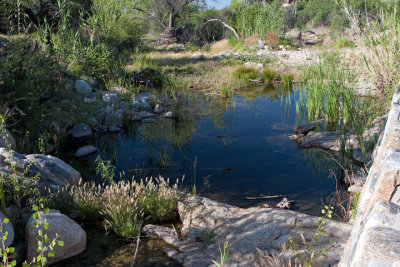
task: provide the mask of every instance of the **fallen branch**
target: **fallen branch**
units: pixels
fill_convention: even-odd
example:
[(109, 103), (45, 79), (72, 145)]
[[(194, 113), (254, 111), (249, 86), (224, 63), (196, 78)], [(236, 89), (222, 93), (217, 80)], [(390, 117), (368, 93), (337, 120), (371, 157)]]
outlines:
[(137, 255), (139, 246), (140, 244), (140, 236), (141, 232), (140, 229), (138, 235), (137, 239), (135, 252), (134, 257), (130, 265), (130, 267), (133, 267), (136, 260)]
[(237, 39), (241, 39), (240, 38), (238, 34), (235, 29), (231, 26), (227, 24), (223, 21), (219, 19), (208, 19), (202, 26), (200, 30), (201, 31), (204, 27), (206, 25), (211, 22), (216, 22), (214, 21), (222, 23), (224, 27), (225, 27), (232, 31), (235, 35)]
[(257, 200), (268, 199), (272, 199), (276, 198), (283, 197), (283, 195), (271, 195), (273, 196), (268, 196), (252, 197), (246, 197), (247, 200)]

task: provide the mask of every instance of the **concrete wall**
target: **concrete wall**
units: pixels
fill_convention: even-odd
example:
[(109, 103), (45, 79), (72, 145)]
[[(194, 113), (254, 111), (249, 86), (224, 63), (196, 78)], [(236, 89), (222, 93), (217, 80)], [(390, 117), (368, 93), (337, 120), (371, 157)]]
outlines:
[(400, 85), (393, 97), (391, 108), (386, 123), (385, 127), (381, 133), (376, 146), (373, 157), (374, 162), (371, 167), (365, 184), (362, 190), (360, 198), (359, 209), (350, 238), (339, 265), (343, 267), (348, 266), (375, 266), (379, 267), (400, 266)]

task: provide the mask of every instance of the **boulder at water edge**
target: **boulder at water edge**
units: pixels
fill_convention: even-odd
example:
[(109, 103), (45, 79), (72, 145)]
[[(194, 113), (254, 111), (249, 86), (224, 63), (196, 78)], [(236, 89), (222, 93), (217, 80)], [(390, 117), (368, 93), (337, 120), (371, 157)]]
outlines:
[(92, 135), (92, 131), (90, 127), (87, 124), (83, 123), (75, 123), (73, 127), (69, 132), (70, 135), (74, 138), (83, 138), (88, 137)]
[(77, 80), (75, 83), (75, 87), (76, 91), (83, 94), (87, 94), (92, 92), (92, 89), (88, 82), (83, 80)]
[(98, 150), (97, 148), (91, 145), (90, 145), (79, 148), (76, 152), (75, 151), (74, 157), (79, 158), (85, 157), (97, 152)]
[(0, 235), (0, 237), (2, 240), (4, 236), (7, 231), (7, 238), (5, 241), (5, 247), (8, 247), (13, 243), (15, 235), (13, 226), (12, 225), (10, 221), (6, 224), (4, 222), (7, 217), (0, 211), (0, 220), (2, 223)]
[(55, 246), (55, 256), (47, 258), (49, 265), (54, 263), (71, 257), (79, 254), (86, 249), (86, 234), (80, 225), (65, 215), (55, 210), (51, 210), (49, 214), (45, 215), (42, 211), (40, 215), (41, 219), (46, 219), (49, 224), (49, 228), (45, 231), (42, 225), (37, 228), (33, 226), (34, 218), (31, 216), (26, 226), (26, 237), (28, 262), (31, 262), (32, 259), (37, 256), (37, 242), (36, 238), (38, 235), (38, 230), (40, 229), (52, 240), (58, 235), (57, 241), (64, 241), (64, 246)]

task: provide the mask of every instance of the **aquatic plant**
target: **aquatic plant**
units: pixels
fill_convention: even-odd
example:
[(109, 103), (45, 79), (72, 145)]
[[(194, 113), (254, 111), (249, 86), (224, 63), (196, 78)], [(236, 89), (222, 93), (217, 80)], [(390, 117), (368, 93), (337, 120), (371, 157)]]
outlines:
[(265, 82), (270, 83), (270, 84), (274, 82), (275, 78), (277, 78), (277, 76), (278, 76), (276, 71), (272, 69), (268, 68), (264, 70), (262, 74), (263, 78), (264, 78)]
[(110, 160), (102, 160), (100, 155), (96, 158), (95, 162), (97, 163), (96, 170), (96, 174), (100, 174), (102, 181), (112, 184), (114, 182), (115, 174), (115, 166), (112, 165)]
[(166, 147), (162, 147), (160, 150), (159, 161), (159, 166), (162, 168), (166, 168), (170, 165), (171, 161), (171, 153)]
[(237, 78), (237, 79), (249, 82), (249, 80), (257, 79), (260, 77), (260, 73), (256, 70), (257, 69), (244, 67), (240, 67), (233, 72), (233, 77)]
[(294, 79), (294, 75), (290, 73), (283, 73), (285, 74), (281, 74), (280, 77), (282, 85), (287, 88), (290, 88), (292, 84)]
[(220, 92), (223, 97), (226, 98), (231, 98), (234, 94), (234, 90), (229, 87), (223, 86), (225, 87), (222, 87)]

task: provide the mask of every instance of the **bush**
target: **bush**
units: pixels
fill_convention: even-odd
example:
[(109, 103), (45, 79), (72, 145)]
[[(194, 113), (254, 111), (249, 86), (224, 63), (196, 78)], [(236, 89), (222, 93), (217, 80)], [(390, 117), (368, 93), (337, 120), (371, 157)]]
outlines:
[(11, 124), (15, 124), (26, 132), (29, 132), (30, 144), (39, 138), (40, 131), (38, 124), (51, 120), (53, 113), (51, 110), (55, 107), (58, 100), (65, 91), (65, 86), (63, 83), (63, 68), (59, 66), (55, 59), (39, 51), (37, 46), (33, 45), (29, 39), (12, 39), (9, 54), (4, 64), (0, 64), (0, 85), (1, 99), (2, 103), (11, 108), (15, 107), (16, 113), (9, 119)]
[(233, 76), (238, 79), (241, 80), (248, 82), (249, 82), (250, 79), (256, 79), (260, 77), (260, 73), (255, 69), (254, 68), (240, 67), (234, 71)]
[(355, 47), (355, 43), (353, 41), (346, 39), (341, 39), (337, 41), (335, 46), (340, 49), (343, 48), (353, 48)]
[(274, 48), (278, 47), (279, 46), (281, 42), (280, 43), (280, 38), (275, 34), (271, 32), (268, 32), (266, 35), (265, 41), (266, 45), (270, 46)]
[(269, 83), (273, 83), (273, 82), (277, 76), (277, 72), (275, 70), (271, 69), (267, 68), (269, 69), (264, 70), (262, 74), (263, 78), (264, 78), (265, 82)]

